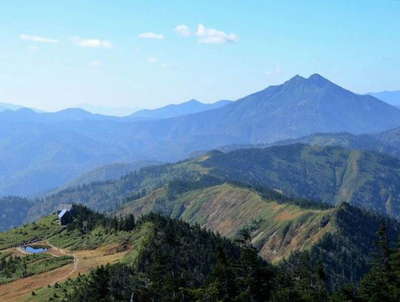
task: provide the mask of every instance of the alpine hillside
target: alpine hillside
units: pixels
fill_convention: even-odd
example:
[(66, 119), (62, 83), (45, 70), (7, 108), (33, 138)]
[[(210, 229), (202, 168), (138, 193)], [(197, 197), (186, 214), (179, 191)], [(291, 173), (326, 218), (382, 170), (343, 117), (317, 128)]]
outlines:
[(276, 191), (293, 198), (304, 198), (326, 204), (336, 205), (346, 202), (367, 209), (394, 217), (400, 217), (399, 185), (400, 181), (400, 160), (395, 158), (378, 153), (358, 150), (350, 150), (335, 146), (313, 146), (301, 144), (277, 146), (262, 149), (244, 149), (225, 153), (218, 151), (213, 151), (199, 157), (173, 164), (143, 168), (114, 181), (98, 182), (64, 189), (35, 201), (26, 216), (26, 221), (31, 221), (58, 209), (62, 204), (81, 203), (100, 211), (113, 211), (128, 201), (145, 195), (173, 181), (186, 181), (182, 186), (192, 187), (191, 182), (213, 185), (229, 182), (237, 182), (247, 185)]

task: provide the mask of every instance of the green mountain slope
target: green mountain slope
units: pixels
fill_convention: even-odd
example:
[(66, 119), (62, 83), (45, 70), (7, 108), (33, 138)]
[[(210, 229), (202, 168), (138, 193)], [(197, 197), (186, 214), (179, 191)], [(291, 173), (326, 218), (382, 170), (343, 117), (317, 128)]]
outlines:
[[(195, 160), (181, 163), (147, 167), (129, 174), (115, 181), (97, 182), (75, 187), (69, 188), (48, 196), (38, 199), (30, 209), (26, 218), (27, 221), (33, 221), (58, 209), (64, 204), (80, 203), (97, 210), (104, 211), (111, 211), (116, 209), (129, 198), (139, 196), (172, 180), (179, 179), (197, 179), (208, 173), (206, 168), (201, 167)], [(210, 181), (216, 181), (213, 177)]]
[[(251, 235), (251, 242), (257, 249), (262, 257), (273, 263), (277, 263), (285, 259), (292, 263), (294, 254), (302, 252), (310, 253), (315, 266), (319, 260), (326, 264), (326, 268), (329, 273), (332, 286), (360, 279), (363, 274), (368, 271), (376, 240), (376, 232), (385, 219), (377, 215), (364, 211), (345, 203), (336, 208), (319, 208), (318, 204), (298, 205), (299, 201), (287, 199), (274, 192), (258, 191), (251, 188), (227, 183), (219, 185), (177, 193), (177, 183), (171, 183), (164, 187), (156, 190), (144, 197), (129, 202), (118, 211), (119, 215), (133, 214), (138, 216), (151, 212), (155, 212), (201, 226), (230, 238), (234, 238), (244, 230), (248, 230)], [(400, 225), (396, 222), (390, 221), (392, 239), (400, 232)]]
[(152, 212), (156, 212), (174, 218), (180, 219), (193, 224), (197, 224), (227, 237), (234, 238), (240, 230), (248, 228), (252, 230), (253, 243), (260, 251), (260, 255), (271, 261), (277, 261), (288, 256), (294, 251), (301, 251), (310, 247), (325, 234), (333, 230), (332, 226), (328, 224), (320, 228), (323, 220), (333, 214), (334, 209), (303, 208), (289, 202), (284, 203), (270, 199), (280, 195), (272, 192), (271, 196), (262, 197), (262, 194), (250, 188), (227, 183), (189, 191), (178, 194), (176, 188), (180, 183), (171, 183), (164, 187), (157, 189), (146, 196), (127, 203), (118, 211), (118, 215), (126, 215), (131, 213), (138, 216)]
[[(73, 255), (74, 261), (73, 270), (63, 279), (56, 283), (54, 279), (48, 278), (43, 284), (40, 273), (30, 279), (31, 285), (21, 289), (25, 293), (14, 301), (65, 301), (88, 301), (98, 294), (102, 295), (103, 300), (109, 294), (130, 295), (139, 288), (131, 286), (132, 276), (125, 280), (120, 278), (123, 273), (135, 274), (136, 285), (142, 289), (136, 294), (148, 298), (153, 297), (159, 301), (171, 301), (175, 291), (181, 291), (180, 287), (188, 289), (184, 292), (188, 297), (192, 295), (189, 290), (203, 287), (210, 280), (221, 255), (229, 265), (236, 267), (234, 274), (238, 281), (246, 276), (260, 283), (240, 268), (245, 255), (252, 256), (253, 264), (260, 274), (264, 269), (272, 279), (273, 275), (272, 267), (258, 257), (252, 249), (243, 248), (222, 237), (187, 224), (156, 215), (149, 215), (137, 220), (111, 218), (93, 212), (81, 206), (73, 206), (71, 222), (66, 226), (60, 226), (54, 214), (34, 223), (0, 234), (0, 251), (14, 252), (10, 248), (34, 239), (45, 241), (55, 249), (69, 255)], [(96, 293), (85, 293), (91, 286), (102, 287), (102, 281), (98, 280), (94, 283), (88, 282), (92, 277), (96, 279), (103, 270), (121, 270), (119, 276), (115, 276), (112, 287), (117, 287), (109, 293), (110, 287), (106, 286)], [(20, 276), (20, 280), (12, 280), (8, 287), (0, 287), (0, 298), (16, 297), (9, 290), (17, 290), (26, 276)], [(106, 267), (100, 266), (98, 259), (110, 257), (114, 255)], [(91, 268), (98, 266), (97, 270), (85, 276)], [(38, 289), (38, 283), (43, 286)]]
[[(394, 238), (400, 234), (400, 224), (363, 211), (346, 204), (337, 208), (323, 209), (295, 205), (283, 197), (279, 201), (269, 200), (267, 196), (279, 196), (272, 192), (261, 192), (229, 183), (183, 192), (172, 186), (165, 187), (163, 213), (169, 208), (175, 209), (178, 203), (188, 206), (180, 215), (172, 211), (170, 216), (180, 216), (191, 224), (155, 214), (146, 215), (135, 221), (131, 216), (119, 219), (95, 213), (82, 206), (73, 206), (71, 222), (66, 226), (58, 225), (56, 215), (46, 217), (36, 222), (0, 234), (0, 253), (12, 253), (15, 246), (34, 240), (39, 240), (62, 252), (68, 261), (60, 265), (67, 274), (62, 278), (56, 275), (58, 265), (51, 268), (44, 281), (40, 271), (29, 277), (32, 287), (24, 287), (25, 275), (12, 275), (19, 278), (0, 288), (0, 298), (13, 297), (12, 301), (93, 301), (106, 297), (112, 301), (125, 301), (133, 294), (141, 301), (170, 301), (178, 297), (182, 301), (218, 301), (218, 297), (242, 297), (237, 301), (301, 301), (312, 294), (315, 298), (306, 301), (327, 301), (326, 288), (333, 289), (349, 281), (356, 282), (369, 270), (377, 236), (376, 232), (382, 223), (387, 223), (389, 238)], [(135, 205), (160, 199), (164, 192), (155, 192), (148, 196), (132, 201), (124, 207), (124, 213), (139, 210)], [(230, 217), (245, 204), (254, 206), (247, 214), (250, 223), (245, 223), (246, 218), (241, 216), (238, 223)], [(210, 231), (202, 230), (202, 226), (228, 233), (231, 238), (237, 238), (236, 244)], [(272, 267), (256, 256), (256, 251), (265, 258), (278, 262), (278, 266)], [(207, 208), (216, 204), (226, 210), (213, 214)], [(234, 234), (229, 232), (225, 225), (234, 224), (238, 231)], [(326, 277), (318, 277), (318, 271), (321, 264)], [(49, 259), (54, 262), (63, 259), (58, 257)], [(222, 217), (225, 211), (230, 212), (229, 217)], [(242, 202), (233, 199), (237, 194)], [(75, 264), (68, 264), (73, 256)], [(287, 294), (292, 299), (286, 300)]]
[(295, 145), (279, 146), (263, 149), (253, 149), (239, 150), (227, 153), (216, 153), (201, 165), (212, 170), (211, 174), (248, 184), (273, 188), (281, 191), (286, 195), (300, 197), (335, 204), (346, 202), (369, 209), (398, 217), (400, 213), (399, 187), (400, 181), (399, 175), (400, 160), (380, 154), (371, 152), (344, 149), (340, 147), (325, 147), (296, 144)]
[[(389, 226), (389, 237), (393, 238), (399, 234), (399, 224), (365, 212), (345, 204), (336, 209), (318, 210), (265, 200), (252, 190), (230, 185), (222, 185), (202, 189), (213, 199), (222, 200), (211, 191), (235, 190), (239, 195), (247, 190), (248, 199), (261, 208), (260, 202), (266, 203), (267, 209), (276, 211), (274, 217), (268, 217), (269, 213), (259, 212), (265, 216), (261, 228), (254, 225), (236, 234), (236, 245), (231, 241), (195, 225), (153, 214), (145, 216), (136, 221), (128, 219), (117, 219), (94, 213), (83, 207), (74, 207), (73, 221), (65, 227), (59, 225), (53, 215), (34, 223), (0, 234), (0, 251), (33, 239), (44, 241), (54, 247), (63, 248), (63, 253), (74, 256), (74, 265), (64, 264), (63, 270), (74, 269), (56, 284), (50, 277), (43, 283), (34, 283), (41, 279), (40, 271), (29, 279), (34, 285), (20, 295), (19, 301), (93, 301), (106, 298), (112, 301), (126, 301), (132, 294), (141, 301), (172, 301), (178, 296), (180, 301), (195, 301), (201, 297), (200, 301), (218, 301), (218, 297), (235, 297), (240, 301), (286, 301), (283, 297), (291, 296), (290, 301), (304, 301), (306, 296), (310, 301), (328, 301), (326, 288), (335, 288), (348, 281), (356, 282), (367, 272), (377, 238), (376, 231), (381, 223), (386, 222)], [(276, 243), (281, 239), (285, 238), (280, 244), (295, 242), (299, 248), (289, 258), (274, 268), (256, 256), (256, 250), (251, 246), (246, 234), (257, 244), (260, 234), (274, 228), (268, 237)], [(18, 287), (26, 276), (21, 275), (22, 279), (13, 281), (8, 286), (0, 287), (0, 297), (10, 298), (9, 289)], [(178, 194), (168, 204), (173, 204), (190, 193), (191, 198), (204, 197), (198, 190)], [(293, 234), (301, 230), (308, 238), (309, 246), (303, 246)], [(322, 264), (326, 278), (318, 277), (318, 266)], [(105, 258), (104, 266), (92, 261)], [(265, 222), (272, 218), (268, 227)], [(273, 254), (276, 262), (280, 257)], [(290, 222), (291, 226), (286, 225), (283, 221)], [(263, 248), (258, 248), (259, 252), (263, 254)], [(315, 298), (310, 300), (311, 293)]]
[(233, 181), (253, 186), (273, 189), (291, 197), (310, 199), (332, 204), (338, 204), (345, 202), (381, 213), (399, 217), (400, 213), (400, 160), (377, 153), (357, 150), (349, 150), (339, 147), (329, 146), (325, 147), (294, 144), (295, 145), (276, 146), (263, 149), (247, 149), (234, 151), (226, 153), (215, 151), (199, 157), (178, 163), (145, 168), (114, 181), (100, 182), (66, 189), (37, 201), (29, 211), (26, 219), (31, 220), (50, 213), (66, 203), (82, 203), (95, 209), (103, 211), (108, 211), (116, 209), (127, 200), (141, 196), (174, 180), (197, 181), (201, 179), (209, 185), (222, 183), (226, 181)]

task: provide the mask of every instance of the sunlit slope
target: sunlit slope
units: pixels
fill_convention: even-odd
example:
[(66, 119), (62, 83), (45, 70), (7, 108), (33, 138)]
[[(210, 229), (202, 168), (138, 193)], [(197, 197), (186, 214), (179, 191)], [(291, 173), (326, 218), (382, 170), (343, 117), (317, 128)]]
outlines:
[[(135, 264), (143, 248), (152, 237), (154, 226), (151, 222), (144, 222), (129, 231), (117, 230), (112, 227), (97, 225), (85, 231), (72, 225), (67, 227), (59, 225), (56, 215), (51, 215), (33, 223), (0, 234), (0, 258), (7, 255), (20, 257), (21, 269), (16, 266), (11, 270), (12, 275), (7, 279), (3, 277), (0, 270), (0, 301), (22, 301), (31, 296), (31, 292), (43, 288), (35, 298), (39, 301), (48, 301), (46, 290), (49, 286), (87, 273), (92, 269), (104, 264), (126, 263)], [(22, 244), (29, 242), (34, 245), (46, 246), (48, 250), (42, 254), (32, 255), (27, 255), (19, 248)], [(24, 264), (27, 269), (28, 274), (23, 271)]]
[(133, 213), (138, 216), (153, 211), (159, 212), (174, 218), (178, 218), (193, 224), (198, 224), (222, 235), (233, 238), (242, 228), (248, 228), (252, 230), (253, 244), (259, 248), (262, 256), (269, 260), (277, 260), (290, 255), (294, 251), (301, 251), (315, 244), (325, 233), (333, 231), (332, 226), (328, 223), (321, 227), (322, 221), (334, 213), (335, 209), (317, 209), (305, 208), (289, 203), (281, 203), (263, 198), (260, 193), (248, 188), (231, 184), (222, 184), (171, 196), (168, 186), (163, 187), (140, 199), (127, 204), (120, 210), (119, 214)]
[(262, 149), (249, 149), (233, 151), (228, 153), (216, 153), (201, 165), (210, 169), (212, 174), (223, 178), (244, 183), (277, 189), (289, 196), (300, 197), (335, 204), (347, 202), (357, 206), (398, 217), (400, 213), (400, 160), (386, 155), (365, 151), (345, 149), (341, 147), (331, 146), (324, 147), (299, 144), (279, 146)]
[(294, 261), (292, 255), (304, 252), (309, 253), (314, 264), (318, 265), (319, 261), (326, 263), (326, 269), (332, 284), (343, 284), (352, 280), (358, 280), (368, 269), (371, 263), (377, 238), (376, 234), (380, 225), (385, 222), (389, 227), (391, 237), (395, 238), (399, 233), (400, 228), (397, 222), (360, 209), (345, 203), (333, 208), (301, 200), (291, 199), (270, 191), (261, 191), (241, 185), (226, 183), (187, 191), (179, 192), (179, 185), (173, 183), (155, 190), (142, 198), (128, 202), (117, 214), (122, 215), (132, 213), (138, 216), (153, 211), (170, 217), (182, 219), (192, 224), (196, 224), (230, 238), (235, 238), (241, 230), (247, 229), (250, 233), (252, 242), (263, 258), (275, 263), (281, 263), (284, 259), (290, 263)]
[[(128, 201), (147, 194), (173, 181), (196, 182), (201, 181), (203, 187), (228, 182), (237, 182), (256, 187), (261, 187), (278, 191), (292, 198), (302, 198), (336, 205), (346, 202), (364, 208), (395, 217), (400, 217), (400, 160), (395, 158), (372, 152), (356, 150), (349, 150), (341, 147), (329, 146), (324, 147), (299, 144), (279, 146), (262, 149), (250, 149), (238, 150), (226, 153), (215, 151), (210, 152), (200, 157), (172, 164), (144, 168), (115, 181), (99, 182), (66, 189), (36, 202), (28, 211), (27, 220), (36, 219), (53, 211), (65, 203), (82, 203), (94, 209), (104, 211), (115, 210)], [(190, 185), (185, 182), (184, 187)]]

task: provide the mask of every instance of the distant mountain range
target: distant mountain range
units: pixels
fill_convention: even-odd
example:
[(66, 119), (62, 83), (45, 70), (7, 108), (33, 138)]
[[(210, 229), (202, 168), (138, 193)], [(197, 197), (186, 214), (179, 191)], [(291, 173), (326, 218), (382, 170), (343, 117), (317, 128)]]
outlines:
[(87, 104), (80, 104), (74, 107), (80, 108), (91, 113), (112, 116), (121, 116), (119, 117), (127, 116), (141, 109), (137, 107), (117, 107), (103, 106)]
[(213, 103), (202, 103), (196, 100), (192, 100), (179, 104), (168, 105), (157, 109), (151, 109), (139, 110), (131, 115), (129, 110), (122, 114), (122, 110), (113, 112), (105, 107), (98, 107), (84, 104), (77, 107), (69, 108), (53, 112), (46, 112), (11, 104), (0, 103), (0, 119), (4, 121), (8, 119), (11, 121), (21, 121), (56, 122), (70, 120), (112, 120), (129, 122), (133, 121), (148, 120), (154, 120), (172, 118), (201, 112), (219, 108), (232, 103), (233, 101), (223, 100)]
[[(0, 112), (9, 111), (15, 111), (26, 108), (27, 107), (12, 104), (8, 103), (0, 103)], [(34, 109), (30, 109), (36, 112), (41, 112), (40, 110)]]
[(14, 111), (19, 109), (23, 108), (23, 107), (16, 105), (5, 103), (0, 103), (0, 112), (8, 110)]
[(319, 75), (313, 75), (308, 78), (297, 76), (281, 85), (272, 86), (231, 103), (222, 102), (212, 106), (223, 106), (216, 109), (167, 118), (176, 109), (175, 114), (188, 113), (183, 108), (210, 108), (193, 101), (178, 107), (174, 106), (146, 113), (150, 118), (135, 121), (131, 116), (123, 118), (92, 114), (81, 109), (69, 109), (53, 113), (37, 113), (28, 109), (0, 112), (0, 135), (2, 139), (0, 146), (0, 195), (18, 194), (23, 195), (37, 194), (54, 189), (72, 180), (85, 172), (100, 166), (117, 162), (133, 162), (139, 160), (161, 161), (165, 162), (183, 159), (196, 150), (208, 150), (229, 144), (248, 144), (271, 143), (279, 140), (296, 138), (319, 132), (349, 132), (355, 134), (383, 131), (400, 126), (400, 110), (369, 95), (357, 95), (336, 85)]
[(308, 135), (317, 132), (337, 132), (346, 131), (356, 134), (381, 131), (400, 126), (400, 110), (369, 95), (357, 95), (338, 86), (318, 75), (313, 75), (307, 79), (297, 76), (279, 86), (273, 86), (243, 98), (231, 104), (218, 109), (172, 119), (154, 121), (146, 124), (137, 124), (136, 130), (141, 136), (151, 136), (153, 140), (173, 138), (178, 139), (182, 138), (186, 143), (194, 144), (199, 141), (215, 146), (214, 139), (221, 145), (231, 143), (252, 143), (269, 142)]
[(371, 95), (385, 102), (394, 106), (399, 107), (400, 105), (400, 91), (381, 91), (383, 92), (378, 92), (368, 93)]
[(193, 99), (186, 102), (177, 105), (173, 104), (158, 109), (150, 110), (140, 110), (132, 114), (129, 118), (133, 120), (160, 119), (171, 118), (180, 116), (185, 115), (197, 113), (205, 111), (219, 108), (232, 103), (232, 101), (224, 100), (209, 104), (207, 103), (202, 103)]

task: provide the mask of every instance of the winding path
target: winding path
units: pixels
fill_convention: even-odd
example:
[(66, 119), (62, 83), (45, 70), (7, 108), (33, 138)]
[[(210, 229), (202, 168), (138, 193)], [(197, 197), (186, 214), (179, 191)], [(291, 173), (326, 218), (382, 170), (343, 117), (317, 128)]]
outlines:
[[(55, 285), (54, 284), (62, 281), (65, 280), (73, 274), (78, 270), (79, 261), (79, 257), (77, 257), (77, 255), (73, 253), (72, 254), (67, 252), (65, 249), (58, 248), (51, 244), (47, 241), (45, 241), (45, 244), (49, 246), (50, 246), (50, 248), (48, 252), (52, 255), (56, 257), (57, 257), (61, 256), (58, 254), (65, 256), (72, 256), (73, 258), (73, 266), (71, 271), (69, 272), (64, 276), (60, 277), (56, 280), (51, 283), (51, 285)], [(59, 253), (59, 254), (52, 252), (54, 251), (56, 251)]]
[[(72, 264), (62, 266), (54, 270), (25, 278), (22, 278), (6, 284), (0, 285), (0, 301), (17, 301), (23, 296), (24, 296), (32, 291), (50, 284), (53, 285), (58, 282), (64, 281), (72, 275), (78, 270), (79, 266), (79, 259), (76, 255), (65, 250), (56, 247), (46, 241), (45, 244), (49, 246), (48, 253), (55, 257), (66, 256), (72, 256), (74, 259)], [(17, 249), (18, 251), (24, 253), (23, 249)]]
[(0, 301), (15, 302), (22, 300), (34, 290), (61, 282), (69, 278), (74, 278), (80, 273), (86, 273), (91, 269), (100, 265), (104, 265), (108, 263), (116, 263), (132, 250), (130, 249), (120, 252), (114, 250), (115, 247), (111, 245), (106, 245), (93, 250), (81, 250), (74, 252), (56, 247), (46, 241), (40, 242), (47, 245), (51, 248), (46, 252), (56, 257), (65, 256), (71, 256), (74, 258), (73, 263), (66, 265), (51, 271), (16, 280), (6, 284), (0, 285)]

